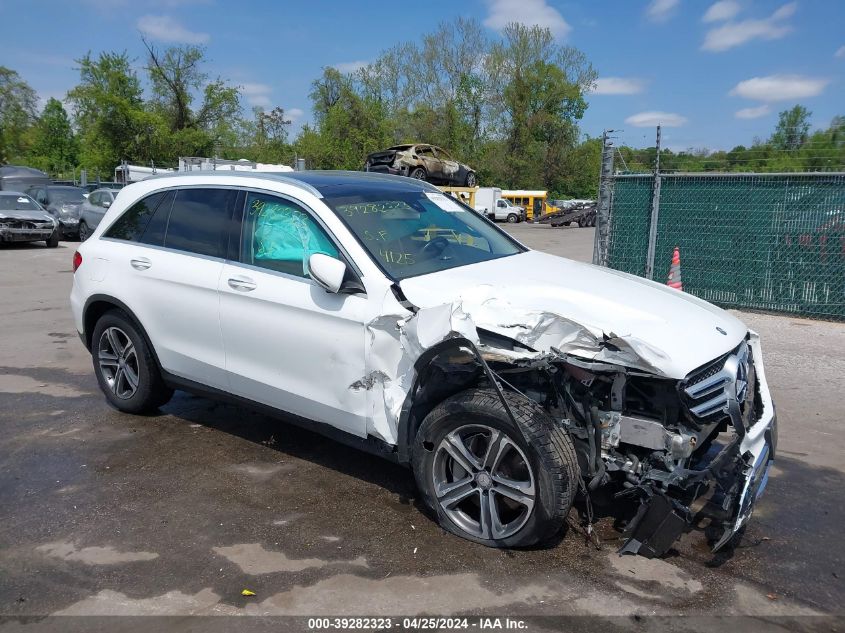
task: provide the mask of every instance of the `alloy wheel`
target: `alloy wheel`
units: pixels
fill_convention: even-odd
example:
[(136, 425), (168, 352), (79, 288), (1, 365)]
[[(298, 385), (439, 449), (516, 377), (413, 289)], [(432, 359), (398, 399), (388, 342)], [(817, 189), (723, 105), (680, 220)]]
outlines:
[(139, 385), (139, 368), (137, 352), (134, 345), (126, 333), (118, 327), (113, 326), (106, 329), (101, 336), (98, 345), (98, 363), (102, 377), (110, 389), (118, 398), (129, 399), (137, 392)]
[(447, 434), (436, 449), (432, 472), (435, 496), (442, 510), (457, 526), (474, 537), (485, 539), (503, 539), (514, 535), (525, 525), (533, 510), (535, 499), (535, 479), (526, 455), (503, 431), (484, 425), (474, 424), (461, 427)]

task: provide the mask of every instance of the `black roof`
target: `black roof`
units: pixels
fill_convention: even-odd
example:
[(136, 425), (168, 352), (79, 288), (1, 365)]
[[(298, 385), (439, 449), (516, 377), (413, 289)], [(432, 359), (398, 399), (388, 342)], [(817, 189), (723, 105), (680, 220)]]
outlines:
[(197, 170), (188, 172), (171, 172), (150, 177), (149, 180), (168, 179), (186, 176), (218, 176), (248, 179), (260, 179), (299, 184), (304, 188), (319, 196), (338, 196), (341, 190), (345, 192), (361, 191), (362, 189), (400, 192), (419, 191), (440, 192), (435, 186), (424, 181), (406, 177), (372, 172), (354, 171), (312, 170), (284, 172), (235, 171), (221, 170)]
[(282, 175), (286, 178), (297, 180), (311, 186), (316, 189), (322, 194), (328, 196), (338, 195), (340, 189), (347, 191), (354, 189), (378, 189), (384, 191), (439, 191), (436, 187), (424, 181), (406, 177), (372, 172), (352, 171), (317, 170), (306, 170), (308, 171), (286, 172)]

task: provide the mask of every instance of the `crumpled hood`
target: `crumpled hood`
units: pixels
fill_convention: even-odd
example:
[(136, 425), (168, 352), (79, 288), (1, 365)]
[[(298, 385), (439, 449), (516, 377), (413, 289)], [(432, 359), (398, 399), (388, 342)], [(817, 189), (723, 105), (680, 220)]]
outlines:
[(693, 296), (635, 276), (534, 251), (403, 280), (400, 285), (406, 297), (417, 307), (426, 308), (452, 303), (469, 315), (475, 326), (505, 335), (539, 351), (548, 352), (552, 348), (590, 360), (621, 364), (677, 379), (736, 347), (747, 333), (747, 326), (727, 312)]
[(0, 211), (0, 220), (4, 219), (27, 220), (38, 222), (52, 222), (54, 218), (44, 211), (33, 209), (26, 209), (24, 210), (8, 210)]

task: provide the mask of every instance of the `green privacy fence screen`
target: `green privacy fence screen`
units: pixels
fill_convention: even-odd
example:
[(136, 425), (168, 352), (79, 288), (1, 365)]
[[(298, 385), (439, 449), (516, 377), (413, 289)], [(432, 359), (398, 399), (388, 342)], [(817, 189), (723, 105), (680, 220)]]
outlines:
[[(674, 246), (680, 247), (683, 290), (722, 306), (791, 313), (826, 319), (845, 320), (845, 173), (806, 174), (660, 174), (653, 279), (665, 283)], [(613, 177), (607, 262), (610, 267), (642, 276), (646, 275), (655, 177), (651, 175), (617, 175)]]

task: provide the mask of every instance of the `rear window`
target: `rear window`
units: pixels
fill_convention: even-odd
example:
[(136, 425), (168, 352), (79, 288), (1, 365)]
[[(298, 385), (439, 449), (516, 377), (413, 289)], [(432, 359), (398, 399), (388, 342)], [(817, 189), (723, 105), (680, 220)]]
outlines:
[(150, 220), (158, 207), (168, 192), (159, 192), (148, 196), (137, 202), (131, 207), (104, 233), (104, 237), (136, 242), (140, 240)]
[(165, 237), (165, 247), (203, 255), (222, 258), (226, 256), (228, 244), (228, 227), (237, 191), (229, 189), (199, 188), (178, 189), (171, 211)]

